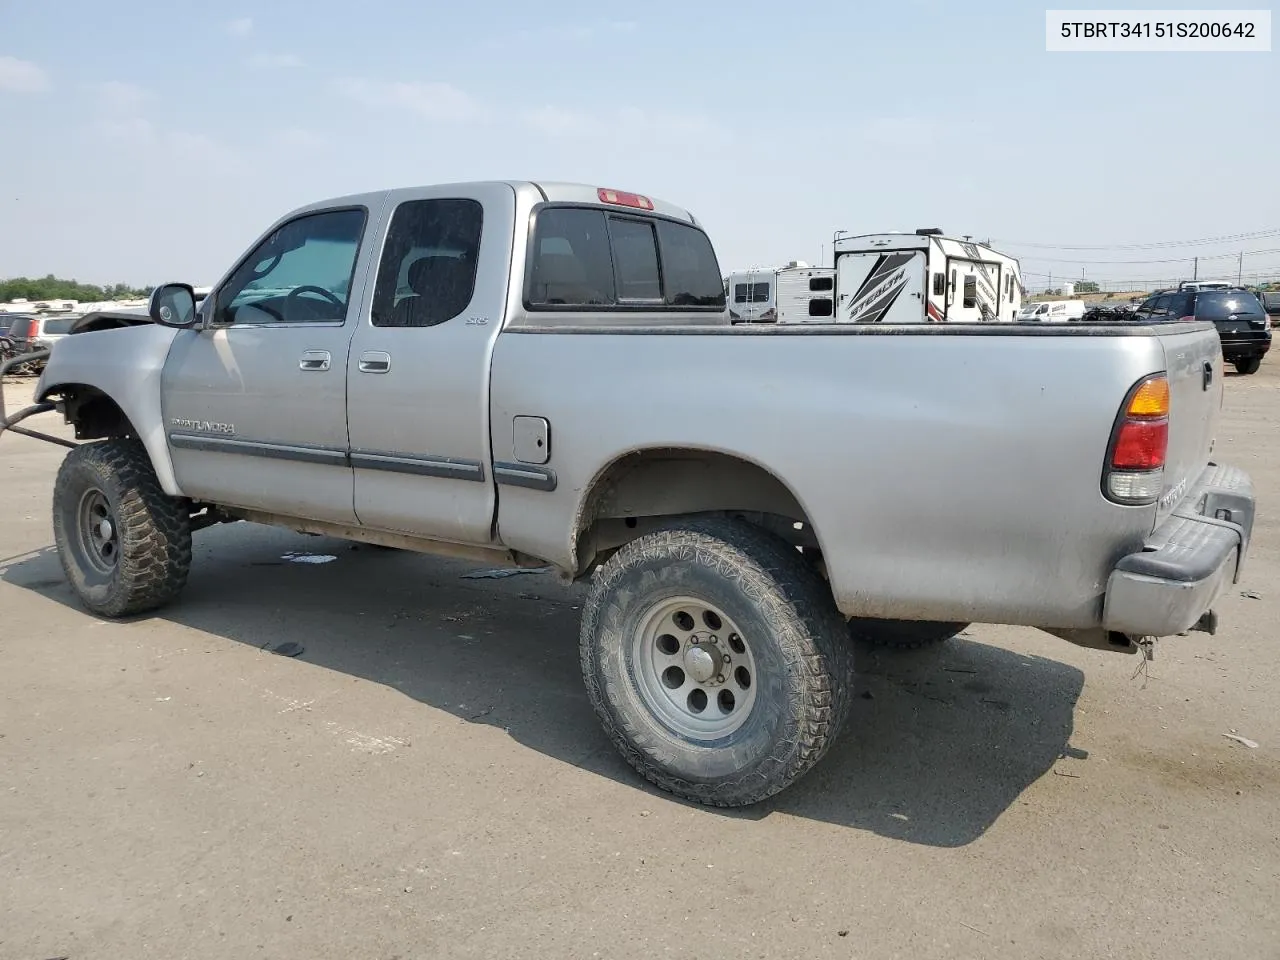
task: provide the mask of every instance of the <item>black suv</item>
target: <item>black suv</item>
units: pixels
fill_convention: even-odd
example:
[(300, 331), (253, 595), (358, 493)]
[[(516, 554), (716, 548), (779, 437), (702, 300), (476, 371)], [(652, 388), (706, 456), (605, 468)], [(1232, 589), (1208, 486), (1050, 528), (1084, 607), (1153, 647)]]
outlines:
[(1240, 374), (1255, 374), (1271, 345), (1272, 335), (1267, 315), (1257, 297), (1243, 288), (1199, 290), (1187, 289), (1161, 292), (1146, 299), (1138, 309), (1135, 316), (1136, 321), (1174, 321), (1186, 318), (1213, 321), (1219, 333), (1224, 360), (1233, 363)]

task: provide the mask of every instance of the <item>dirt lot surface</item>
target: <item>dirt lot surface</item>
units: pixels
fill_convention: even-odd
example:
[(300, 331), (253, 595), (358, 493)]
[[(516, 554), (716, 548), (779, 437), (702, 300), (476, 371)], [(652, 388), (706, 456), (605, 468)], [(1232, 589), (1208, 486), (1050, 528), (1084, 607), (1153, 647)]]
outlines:
[[(239, 524), (197, 533), (196, 561), (185, 597), (157, 617), (104, 623), (77, 607), (51, 548), (49, 501), (60, 449), (18, 436), (0, 440), (0, 959), (105, 958), (802, 958), (1280, 958), (1280, 389), (1280, 362), (1271, 359), (1255, 377), (1230, 377), (1217, 455), (1252, 471), (1262, 510), (1246, 578), (1222, 601), (1220, 633), (1163, 640), (1145, 678), (1136, 658), (1079, 649), (1032, 630), (979, 626), (933, 653), (860, 653), (860, 696), (847, 734), (812, 775), (762, 808), (727, 814), (684, 805), (645, 787), (605, 741), (581, 688), (575, 650), (580, 593), (539, 574), (469, 580), (466, 565)], [(293, 659), (269, 651), (290, 640), (306, 648)], [(299, 563), (296, 553), (337, 558)]]

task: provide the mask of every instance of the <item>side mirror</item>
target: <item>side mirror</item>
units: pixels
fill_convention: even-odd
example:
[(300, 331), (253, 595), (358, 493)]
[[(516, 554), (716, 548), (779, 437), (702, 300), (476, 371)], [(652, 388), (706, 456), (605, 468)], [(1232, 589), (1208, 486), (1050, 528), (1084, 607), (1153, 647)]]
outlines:
[(189, 328), (194, 325), (196, 318), (196, 302), (192, 285), (179, 283), (170, 283), (157, 287), (152, 293), (149, 304), (149, 316), (154, 323), (168, 327), (183, 329)]

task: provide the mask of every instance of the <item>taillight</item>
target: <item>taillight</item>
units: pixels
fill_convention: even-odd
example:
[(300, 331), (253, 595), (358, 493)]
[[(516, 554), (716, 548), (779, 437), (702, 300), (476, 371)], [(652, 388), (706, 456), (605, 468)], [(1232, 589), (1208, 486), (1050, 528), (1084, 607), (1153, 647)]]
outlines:
[(1163, 486), (1163, 475), (1167, 452), (1170, 404), (1168, 377), (1162, 373), (1145, 378), (1131, 389), (1117, 419), (1108, 448), (1103, 492), (1111, 500), (1126, 504), (1148, 504), (1158, 499)]

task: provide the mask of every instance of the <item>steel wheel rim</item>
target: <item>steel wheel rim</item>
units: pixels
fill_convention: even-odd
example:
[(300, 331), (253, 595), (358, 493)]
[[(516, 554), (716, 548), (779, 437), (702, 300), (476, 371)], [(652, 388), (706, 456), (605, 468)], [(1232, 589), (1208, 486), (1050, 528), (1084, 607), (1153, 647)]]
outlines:
[(118, 523), (109, 501), (103, 492), (92, 487), (81, 496), (77, 512), (77, 531), (82, 554), (87, 563), (99, 574), (108, 575), (114, 572), (119, 560), (120, 546)]
[(706, 601), (684, 596), (658, 601), (641, 617), (633, 639), (631, 663), (636, 692), (652, 716), (671, 731), (692, 741), (710, 743), (731, 735), (745, 723), (753, 709), (758, 683), (750, 639), (724, 611)]

